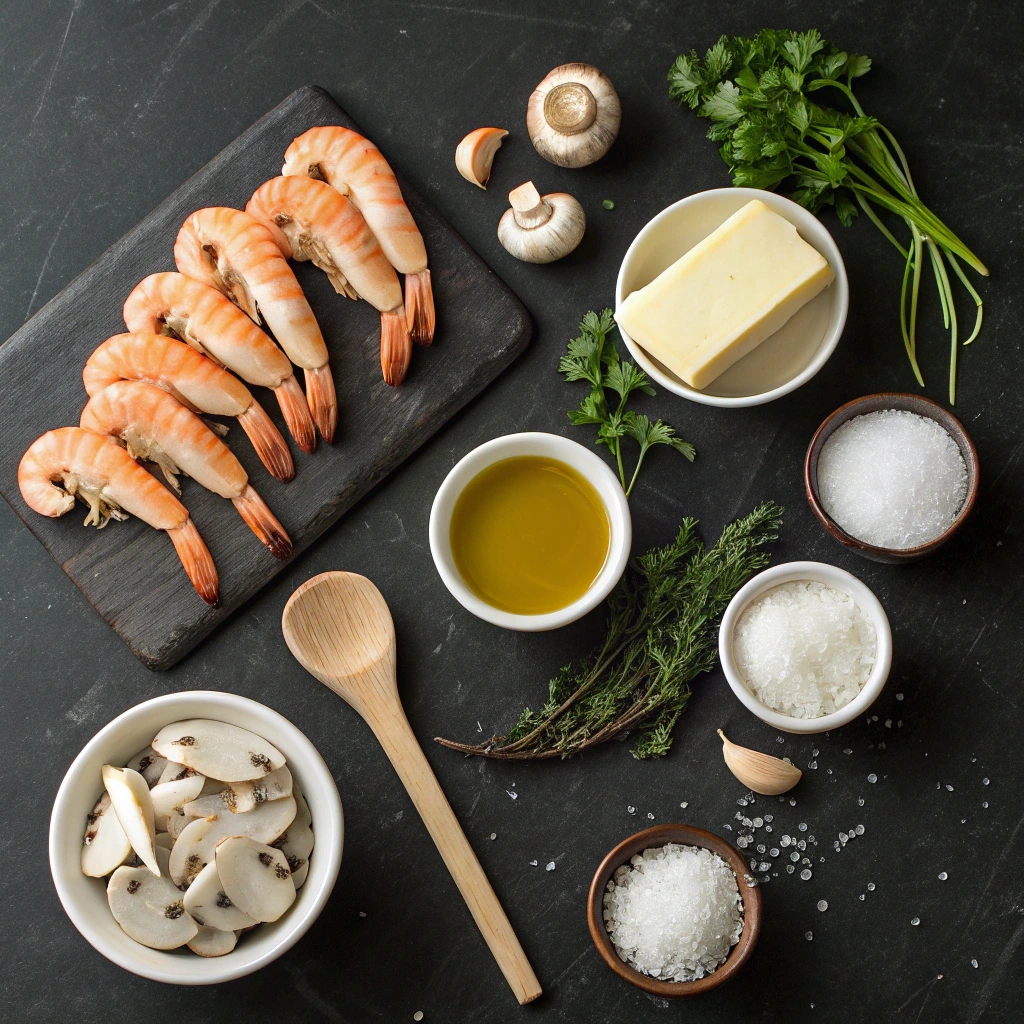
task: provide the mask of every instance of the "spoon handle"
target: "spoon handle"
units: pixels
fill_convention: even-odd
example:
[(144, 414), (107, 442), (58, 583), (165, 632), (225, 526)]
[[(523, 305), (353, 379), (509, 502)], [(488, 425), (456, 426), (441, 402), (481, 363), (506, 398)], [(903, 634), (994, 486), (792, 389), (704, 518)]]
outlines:
[(534, 1000), (542, 993), (541, 986), (497, 897), (444, 794), (400, 706), (388, 714), (385, 721), (369, 721), (426, 826), (497, 963), (521, 1006)]

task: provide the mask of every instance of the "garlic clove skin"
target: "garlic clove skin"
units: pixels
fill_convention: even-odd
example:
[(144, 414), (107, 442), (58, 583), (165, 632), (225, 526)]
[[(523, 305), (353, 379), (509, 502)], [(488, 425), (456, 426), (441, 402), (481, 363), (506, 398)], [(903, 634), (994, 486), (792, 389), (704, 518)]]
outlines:
[(568, 193), (551, 193), (541, 197), (533, 182), (529, 181), (509, 192), (511, 208), (505, 212), (498, 225), (498, 237), (502, 245), (511, 255), (525, 262), (540, 264), (552, 262), (566, 256), (578, 246), (585, 232), (586, 218), (582, 206)]
[(726, 737), (722, 729), (717, 731), (723, 743), (723, 755), (726, 765), (738, 780), (749, 789), (759, 794), (770, 796), (780, 795), (792, 789), (801, 780), (802, 772), (790, 763), (766, 754), (735, 744)]
[(483, 127), (470, 132), (458, 145), (455, 156), (455, 165), (462, 177), (485, 190), (491, 173), (494, 158), (504, 139), (508, 134), (507, 130), (493, 127)]
[(609, 78), (597, 68), (583, 63), (569, 63), (553, 69), (541, 82), (530, 97), (527, 113), (527, 127), (533, 145), (543, 158), (561, 167), (578, 168), (594, 162), (606, 153), (617, 136), (621, 122), (621, 102)]

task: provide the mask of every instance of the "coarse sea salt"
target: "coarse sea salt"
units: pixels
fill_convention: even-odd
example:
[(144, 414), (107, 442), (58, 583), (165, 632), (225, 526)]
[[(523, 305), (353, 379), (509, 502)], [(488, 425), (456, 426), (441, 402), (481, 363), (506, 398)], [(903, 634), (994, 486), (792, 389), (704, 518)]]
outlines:
[(620, 958), (641, 972), (657, 979), (685, 982), (702, 978), (724, 963), (743, 930), (743, 906), (735, 874), (725, 860), (706, 849), (671, 843), (634, 855), (629, 864), (620, 867), (609, 882), (604, 895), (604, 923)]
[(854, 417), (836, 429), (821, 447), (817, 468), (818, 493), (825, 511), (847, 534), (872, 545), (897, 549), (911, 548), (934, 540), (953, 524), (964, 504), (969, 474), (960, 449), (948, 432), (935, 420), (904, 410), (884, 409)]
[(770, 709), (800, 719), (818, 718), (841, 709), (859, 694), (875, 663), (877, 640), (874, 624), (850, 596), (816, 581), (792, 581), (770, 589), (749, 604), (738, 619), (733, 634), (733, 654), (740, 673), (752, 693)]

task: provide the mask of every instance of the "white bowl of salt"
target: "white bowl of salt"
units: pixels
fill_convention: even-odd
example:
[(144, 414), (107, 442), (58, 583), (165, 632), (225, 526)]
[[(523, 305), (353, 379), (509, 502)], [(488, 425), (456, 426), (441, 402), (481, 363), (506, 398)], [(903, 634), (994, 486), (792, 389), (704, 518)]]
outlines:
[(790, 562), (774, 566), (755, 576), (735, 594), (723, 617), (719, 635), (720, 660), (726, 679), (739, 700), (760, 719), (782, 732), (809, 734), (828, 731), (845, 725), (866, 711), (881, 693), (890, 672), (892, 657), (892, 635), (887, 615), (874, 593), (855, 576), (837, 567), (818, 562)]

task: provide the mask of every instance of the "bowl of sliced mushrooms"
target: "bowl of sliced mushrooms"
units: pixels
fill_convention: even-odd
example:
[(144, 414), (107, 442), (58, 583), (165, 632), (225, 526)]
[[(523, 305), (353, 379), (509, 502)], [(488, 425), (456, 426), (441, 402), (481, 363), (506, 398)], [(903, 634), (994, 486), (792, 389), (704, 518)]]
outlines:
[(194, 691), (161, 696), (128, 710), (101, 730), (74, 760), (59, 789), (51, 816), (49, 850), (52, 876), (63, 906), (82, 935), (108, 959), (141, 976), (167, 983), (194, 985), (219, 983), (251, 973), (286, 951), (302, 936), (323, 908), (337, 879), (344, 839), (341, 801), (331, 773), (311, 742), (283, 716), (259, 703), (229, 693)]

